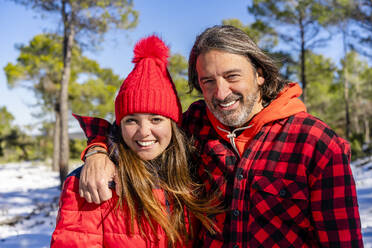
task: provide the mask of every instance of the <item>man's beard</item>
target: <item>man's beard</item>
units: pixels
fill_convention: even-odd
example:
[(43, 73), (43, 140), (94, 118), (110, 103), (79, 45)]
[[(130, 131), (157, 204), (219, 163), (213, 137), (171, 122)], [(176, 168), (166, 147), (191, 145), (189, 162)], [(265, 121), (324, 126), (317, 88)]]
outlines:
[[(241, 127), (248, 122), (253, 108), (258, 99), (259, 95), (258, 91), (255, 91), (244, 99), (242, 94), (238, 93), (232, 93), (228, 96), (222, 101), (218, 100), (214, 98), (212, 99), (212, 103), (205, 101), (209, 109), (213, 114), (220, 122), (226, 126), (235, 127)], [(224, 111), (219, 109), (218, 104), (225, 104), (235, 100), (239, 100), (239, 105), (238, 109), (228, 110)]]

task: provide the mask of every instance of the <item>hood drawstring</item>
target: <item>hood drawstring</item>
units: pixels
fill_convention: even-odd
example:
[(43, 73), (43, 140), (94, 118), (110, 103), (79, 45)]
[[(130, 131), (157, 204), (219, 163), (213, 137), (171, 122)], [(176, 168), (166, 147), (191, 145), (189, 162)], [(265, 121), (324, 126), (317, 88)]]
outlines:
[(227, 138), (230, 139), (230, 142), (236, 153), (237, 153), (240, 159), (240, 155), (235, 143), (236, 134), (235, 132), (244, 130), (252, 127), (254, 125), (250, 125), (246, 127), (237, 128), (235, 129), (231, 132), (228, 130), (226, 130), (218, 126), (216, 127), (220, 130), (227, 133)]

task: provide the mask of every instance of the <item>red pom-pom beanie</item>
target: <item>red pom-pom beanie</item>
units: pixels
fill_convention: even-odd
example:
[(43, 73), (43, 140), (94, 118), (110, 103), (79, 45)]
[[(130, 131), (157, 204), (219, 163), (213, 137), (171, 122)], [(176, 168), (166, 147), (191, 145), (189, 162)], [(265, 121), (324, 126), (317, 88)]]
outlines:
[(120, 127), (120, 122), (124, 116), (129, 114), (140, 113), (158, 114), (169, 118), (178, 123), (180, 122), (182, 113), (180, 101), (179, 101), (174, 84), (167, 69), (167, 62), (169, 55), (169, 49), (160, 38), (154, 35), (140, 40), (136, 45), (134, 49), (134, 56), (133, 60), (135, 67), (124, 81), (119, 91), (115, 101), (115, 108), (116, 122)]

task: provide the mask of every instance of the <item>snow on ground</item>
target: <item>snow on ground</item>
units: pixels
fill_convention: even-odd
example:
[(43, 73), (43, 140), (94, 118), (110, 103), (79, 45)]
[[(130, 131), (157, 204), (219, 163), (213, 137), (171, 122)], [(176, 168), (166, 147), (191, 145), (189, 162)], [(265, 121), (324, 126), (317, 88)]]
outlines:
[(54, 229), (58, 206), (58, 201), (60, 192), (59, 187), (59, 174), (40, 163), (23, 162), (19, 163), (0, 164), (0, 247), (5, 248), (31, 247), (34, 248), (49, 247), (51, 235)]
[[(54, 229), (57, 212), (59, 192), (60, 194), (58, 173), (52, 171), (47, 167), (39, 163), (23, 162), (19, 163), (0, 164), (0, 247), (5, 248), (36, 248), (49, 247), (51, 235)], [(352, 164), (352, 168), (357, 187), (357, 191), (361, 218), (364, 243), (366, 248), (372, 248), (372, 156), (367, 158), (356, 161)]]
[(356, 182), (357, 192), (359, 207), (359, 211), (361, 219), (362, 229), (364, 244), (365, 248), (372, 248), (372, 156), (366, 158), (358, 160), (353, 162), (351, 167), (353, 172), (354, 178)]

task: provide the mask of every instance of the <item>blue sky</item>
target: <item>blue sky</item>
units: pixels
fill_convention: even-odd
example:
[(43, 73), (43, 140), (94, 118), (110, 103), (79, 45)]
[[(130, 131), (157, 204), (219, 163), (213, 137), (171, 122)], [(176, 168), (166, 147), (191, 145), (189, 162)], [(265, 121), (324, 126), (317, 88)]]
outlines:
[[(131, 62), (133, 46), (137, 40), (147, 35), (155, 33), (161, 36), (170, 46), (172, 53), (180, 53), (187, 57), (196, 36), (206, 28), (221, 23), (223, 19), (238, 18), (245, 24), (252, 22), (252, 18), (248, 15), (247, 8), (249, 1), (243, 0), (234, 0), (230, 1), (220, 0), (207, 0), (203, 1), (191, 0), (184, 1), (160, 0), (156, 1), (140, 0), (134, 0), (134, 7), (140, 14), (138, 27), (131, 31), (115, 31), (108, 34), (99, 51), (84, 53), (89, 57), (98, 61), (102, 66), (111, 68), (119, 75), (124, 78), (132, 68)], [(48, 31), (52, 32), (57, 30), (57, 17), (40, 17), (40, 13), (9, 1), (2, 1), (0, 8), (0, 68), (0, 107), (5, 106), (15, 117), (14, 125), (22, 126), (28, 124), (34, 127), (39, 125), (36, 119), (31, 116), (31, 112), (37, 112), (35, 108), (29, 107), (36, 101), (32, 92), (22, 88), (8, 89), (3, 68), (9, 62), (15, 63), (18, 53), (14, 44), (26, 44), (37, 34)]]

